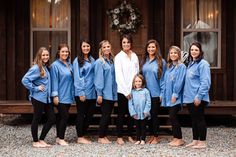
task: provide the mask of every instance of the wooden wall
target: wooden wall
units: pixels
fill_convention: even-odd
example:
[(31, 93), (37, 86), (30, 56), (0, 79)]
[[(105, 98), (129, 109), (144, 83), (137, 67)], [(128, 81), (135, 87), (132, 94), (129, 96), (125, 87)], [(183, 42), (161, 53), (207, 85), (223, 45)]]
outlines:
[(29, 37), (30, 37), (29, 6), (29, 0), (20, 1), (18, 0), (10, 0), (6, 1), (2, 1), (0, 7), (0, 57), (0, 64), (1, 62), (0, 71), (1, 75), (0, 76), (0, 100), (16, 100), (25, 99), (27, 96), (24, 88), (21, 84), (21, 79), (26, 70), (29, 66), (30, 62), (30, 41)]
[[(27, 100), (27, 92), (21, 84), (21, 78), (28, 69), (30, 65), (30, 0), (26, 0), (22, 1), (18, 0), (1, 1), (0, 10), (0, 64), (1, 62), (0, 71), (0, 100)], [(235, 0), (222, 0), (222, 24), (221, 55), (222, 69), (212, 69), (212, 84), (210, 92), (211, 98), (213, 100), (236, 100), (236, 18), (236, 4)], [(103, 0), (99, 1), (95, 0), (71, 0), (71, 40), (72, 60), (76, 55), (76, 53), (79, 48), (78, 44), (80, 39), (88, 37), (94, 46), (93, 56), (97, 57), (98, 43), (103, 39), (109, 39), (108, 30), (104, 27), (104, 23), (107, 22), (105, 11), (109, 0)], [(152, 0), (148, 1), (145, 1), (147, 16), (145, 19), (147, 23), (142, 29), (146, 31), (147, 37), (148, 39), (153, 38), (160, 42), (163, 56), (166, 57), (168, 47), (173, 44), (180, 45), (180, 26), (181, 22), (180, 9), (180, 0)], [(143, 1), (137, 1), (137, 4), (143, 6)], [(82, 11), (84, 9), (89, 9), (85, 15)], [(83, 30), (87, 28), (87, 33)]]

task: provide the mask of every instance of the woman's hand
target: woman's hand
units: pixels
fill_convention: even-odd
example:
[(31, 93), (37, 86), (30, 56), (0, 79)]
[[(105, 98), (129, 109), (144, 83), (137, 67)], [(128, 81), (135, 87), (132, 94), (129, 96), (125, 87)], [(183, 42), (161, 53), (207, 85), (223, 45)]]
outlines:
[(194, 104), (195, 106), (199, 106), (201, 104), (201, 100), (200, 100), (196, 98), (195, 100), (194, 98)]
[(171, 102), (173, 105), (176, 101), (176, 97), (172, 96), (171, 101)]
[(59, 98), (57, 97), (53, 97), (53, 101), (54, 105), (58, 105), (59, 103)]
[(97, 98), (97, 102), (100, 106), (102, 104), (103, 98), (102, 96), (98, 96)]
[(132, 98), (131, 94), (127, 95), (126, 97), (128, 100)]
[(45, 86), (43, 85), (39, 85), (41, 86), (38, 86), (39, 91), (43, 92), (45, 90)]
[(81, 102), (83, 102), (87, 99), (86, 98), (85, 96), (79, 96)]

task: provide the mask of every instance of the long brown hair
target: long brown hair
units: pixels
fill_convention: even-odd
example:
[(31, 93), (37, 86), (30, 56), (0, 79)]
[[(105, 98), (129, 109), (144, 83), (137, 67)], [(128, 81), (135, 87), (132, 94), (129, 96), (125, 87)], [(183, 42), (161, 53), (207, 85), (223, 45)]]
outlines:
[(189, 55), (190, 61), (193, 61), (193, 59), (191, 55), (191, 48), (193, 45), (199, 48), (200, 53), (198, 57), (197, 62), (198, 62), (202, 59), (204, 58), (204, 53), (202, 49), (201, 43), (197, 42), (194, 42), (190, 45), (189, 50)]
[(161, 77), (163, 72), (162, 67), (163, 69), (162, 61), (163, 59), (161, 55), (160, 46), (158, 42), (156, 40), (153, 39), (149, 40), (146, 44), (145, 49), (145, 53), (143, 57), (141, 65), (141, 70), (144, 64), (145, 64), (146, 60), (149, 56), (149, 52), (148, 54), (147, 49), (149, 45), (149, 44), (154, 43), (156, 47), (157, 52), (156, 50), (155, 54), (155, 58), (158, 65), (158, 73), (157, 71), (158, 79), (162, 78)]
[[(36, 54), (33, 64), (35, 65), (36, 63), (38, 66), (40, 71), (40, 75), (42, 78), (46, 76), (46, 72), (44, 68), (43, 67), (42, 55), (43, 51), (45, 51), (50, 52), (44, 47), (40, 47)], [(44, 66), (45, 64), (47, 68), (49, 65), (49, 59), (48, 62), (44, 63)]]
[(81, 67), (84, 65), (84, 55), (82, 51), (82, 44), (85, 43), (89, 44), (90, 48), (90, 52), (88, 54), (88, 58), (91, 63), (90, 59), (91, 53), (91, 48), (92, 50), (90, 42), (86, 39), (82, 40), (80, 42), (79, 52), (78, 50), (77, 57), (80, 68)]
[(56, 55), (56, 59), (59, 59), (60, 57), (59, 52), (60, 54), (60, 50), (64, 47), (67, 47), (69, 52), (69, 54), (67, 60), (68, 62), (70, 58), (70, 52), (68, 44), (64, 43), (62, 43), (58, 45), (58, 47)]

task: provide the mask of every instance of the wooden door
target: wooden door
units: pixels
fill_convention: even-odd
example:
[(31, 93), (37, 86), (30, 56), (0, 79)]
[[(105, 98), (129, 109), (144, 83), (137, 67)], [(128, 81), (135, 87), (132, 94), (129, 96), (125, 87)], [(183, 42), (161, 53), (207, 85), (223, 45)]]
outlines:
[[(139, 10), (141, 14), (142, 21), (142, 25), (139, 27), (137, 32), (133, 34), (132, 33), (133, 41), (133, 49), (132, 49), (139, 57), (139, 59), (144, 52), (144, 48), (147, 41), (148, 35), (147, 22), (148, 24), (148, 1), (142, 0), (135, 0), (135, 8), (136, 6)], [(109, 26), (109, 19), (108, 15), (105, 14), (104, 23), (104, 33), (105, 31), (104, 37), (111, 42), (114, 54), (116, 54), (121, 50), (120, 43), (120, 36), (119, 32), (112, 30)], [(105, 3), (105, 11), (107, 11), (109, 9), (113, 9), (118, 5), (118, 1), (120, 0), (106, 0)], [(129, 2), (128, 0), (126, 1)]]

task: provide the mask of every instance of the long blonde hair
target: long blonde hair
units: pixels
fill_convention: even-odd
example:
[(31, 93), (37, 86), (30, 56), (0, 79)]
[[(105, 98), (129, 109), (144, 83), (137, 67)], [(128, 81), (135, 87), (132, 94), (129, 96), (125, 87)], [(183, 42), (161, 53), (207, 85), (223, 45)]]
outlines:
[(112, 48), (111, 43), (107, 40), (102, 40), (99, 44), (99, 57), (105, 65), (104, 55), (102, 51), (102, 48), (103, 44), (108, 43), (110, 45), (111, 49), (111, 51), (109, 55), (110, 59), (112, 59), (113, 61), (114, 56), (112, 52)]
[[(46, 72), (44, 68), (43, 67), (42, 55), (43, 51), (45, 51), (50, 52), (44, 47), (40, 47), (36, 54), (33, 64), (33, 65), (37, 64), (39, 68), (40, 72), (40, 75), (42, 78), (46, 76)], [(49, 65), (49, 59), (48, 62), (45, 63), (46, 67), (50, 66)]]
[(175, 49), (173, 50), (177, 51), (179, 59), (178, 57), (178, 61), (176, 66), (178, 66), (178, 64), (182, 63), (181, 60), (181, 50), (178, 46), (174, 46), (174, 45), (170, 47), (168, 52), (167, 61), (167, 68), (169, 68), (172, 62), (172, 60), (170, 58), (170, 53), (171, 49)]

